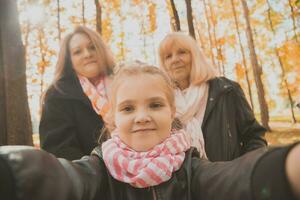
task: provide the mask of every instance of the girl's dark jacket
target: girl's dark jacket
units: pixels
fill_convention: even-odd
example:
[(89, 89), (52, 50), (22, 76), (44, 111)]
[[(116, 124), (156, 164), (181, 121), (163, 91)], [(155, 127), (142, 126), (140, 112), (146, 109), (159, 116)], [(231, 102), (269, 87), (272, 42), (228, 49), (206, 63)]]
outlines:
[(52, 153), (56, 156), (70, 160), (79, 159), (85, 155), (89, 155), (93, 149), (97, 146), (98, 139), (103, 125), (103, 120), (94, 110), (89, 99), (84, 93), (77, 77), (73, 74), (63, 78), (57, 82), (57, 87), (51, 86), (49, 90), (46, 93), (44, 103), (42, 106), (42, 114), (39, 129), (41, 148)]
[(209, 81), (209, 94), (205, 113), (202, 125), (205, 143), (205, 147), (208, 158), (212, 161), (224, 161), (231, 160), (240, 156), (245, 153), (267, 145), (266, 141), (264, 137), (266, 129), (259, 124), (255, 118), (252, 110), (249, 105), (239, 84), (224, 77), (219, 77)]
[(7, 147), (0, 147), (0, 199), (11, 200), (113, 200), (193, 200), (271, 200), (294, 199), (285, 175), (285, 159), (290, 148), (281, 148), (266, 152), (264, 148), (258, 149), (232, 161), (224, 162), (211, 162), (199, 159), (196, 152), (192, 149), (186, 152), (186, 157), (184, 162), (180, 169), (173, 174), (170, 180), (159, 185), (147, 188), (139, 189), (133, 187), (128, 184), (117, 181), (109, 174), (101, 157), (101, 153), (99, 148), (94, 151), (91, 156), (84, 157), (80, 160), (71, 162), (64, 159), (59, 159), (46, 152), (27, 147), (5, 146)]

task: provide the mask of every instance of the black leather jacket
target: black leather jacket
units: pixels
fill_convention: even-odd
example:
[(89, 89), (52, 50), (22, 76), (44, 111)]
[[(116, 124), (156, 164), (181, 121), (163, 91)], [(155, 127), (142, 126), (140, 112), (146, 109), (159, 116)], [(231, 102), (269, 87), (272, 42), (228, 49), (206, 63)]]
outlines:
[(65, 158), (69, 160), (76, 160), (86, 155), (90, 155), (90, 153), (98, 144), (98, 140), (100, 132), (104, 125), (102, 118), (95, 112), (88, 97), (84, 93), (78, 79), (74, 73), (72, 76), (64, 78), (57, 82), (57, 89), (53, 85), (47, 91), (42, 109), (41, 119), (39, 129), (41, 148), (61, 158)]
[[(285, 148), (277, 149), (265, 154), (265, 149), (261, 149), (251, 152), (244, 156), (229, 162), (211, 162), (197, 158), (197, 152), (192, 149), (186, 152), (186, 158), (181, 168), (175, 172), (170, 180), (157, 186), (141, 189), (135, 188), (125, 183), (120, 182), (111, 177), (104, 164), (99, 148), (95, 149), (91, 156), (87, 156), (79, 160), (71, 162), (64, 159), (58, 159), (54, 156), (46, 152), (26, 147), (0, 147), (0, 199), (45, 200), (140, 200), (190, 200), (194, 199), (207, 200), (227, 199), (234, 200), (267, 199), (271, 200), (288, 199), (292, 199), (291, 193), (284, 174), (284, 162), (289, 149)], [(266, 169), (269, 164), (272, 168)], [(268, 197), (264, 194), (270, 194)]]
[(246, 99), (243, 91), (238, 83), (223, 77), (219, 77), (209, 81), (209, 95), (202, 125), (202, 129), (205, 142), (205, 150), (210, 161), (226, 161), (234, 159), (246, 153), (258, 148), (265, 147), (267, 143), (264, 137), (266, 129), (258, 123)]

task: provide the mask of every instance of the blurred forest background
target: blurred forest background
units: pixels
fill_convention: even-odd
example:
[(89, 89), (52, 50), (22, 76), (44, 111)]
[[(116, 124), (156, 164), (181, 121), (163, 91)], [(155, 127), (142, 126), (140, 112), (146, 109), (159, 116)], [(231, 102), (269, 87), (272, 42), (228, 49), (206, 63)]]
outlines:
[(32, 122), (33, 132), (37, 134), (38, 128), (41, 96), (52, 81), (60, 40), (77, 25), (85, 25), (99, 32), (110, 46), (116, 57), (118, 62), (123, 62), (138, 59), (156, 65), (158, 64), (158, 54), (157, 50), (159, 43), (166, 34), (173, 31), (180, 31), (187, 32), (195, 38), (211, 62), (217, 69), (220, 75), (225, 76), (240, 83), (254, 112), (263, 125), (273, 132), (268, 135), (269, 143), (285, 143), (300, 139), (300, 0), (158, 0), (40, 0), (18, 0), (17, 5), (22, 41), (24, 46), (26, 67), (27, 92)]

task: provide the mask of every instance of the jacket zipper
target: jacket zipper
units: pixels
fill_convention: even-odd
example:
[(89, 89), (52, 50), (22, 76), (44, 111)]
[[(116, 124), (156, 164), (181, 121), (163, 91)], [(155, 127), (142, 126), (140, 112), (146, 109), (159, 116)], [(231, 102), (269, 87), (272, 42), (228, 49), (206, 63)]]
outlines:
[(153, 200), (157, 200), (156, 192), (154, 187), (151, 187), (152, 194), (153, 198)]
[(229, 123), (230, 122), (227, 122), (227, 124), (228, 134), (231, 139), (232, 135), (230, 128)]
[(228, 152), (227, 153), (229, 159), (231, 156), (231, 144), (232, 140), (231, 142), (232, 138), (232, 134), (230, 128), (229, 122), (227, 122), (227, 126), (228, 138), (228, 145), (227, 143), (228, 147), (227, 148)]
[(215, 102), (217, 102), (220, 97), (232, 90), (232, 87), (227, 85), (223, 86), (225, 89), (216, 95), (210, 96), (208, 96), (208, 98), (206, 108), (207, 109), (209, 104), (213, 104), (209, 106), (214, 106), (212, 107), (211, 107), (209, 111), (208, 110), (207, 114), (205, 110), (204, 117), (202, 124), (202, 128), (204, 127), (206, 122), (208, 119), (210, 114), (215, 106)]

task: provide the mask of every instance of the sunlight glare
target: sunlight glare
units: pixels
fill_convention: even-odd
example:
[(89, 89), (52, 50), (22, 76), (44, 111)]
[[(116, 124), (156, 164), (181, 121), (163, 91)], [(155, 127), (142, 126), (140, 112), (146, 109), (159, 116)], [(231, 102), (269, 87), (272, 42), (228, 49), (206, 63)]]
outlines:
[(28, 20), (31, 25), (37, 25), (41, 24), (44, 20), (45, 19), (45, 15), (43, 6), (39, 5), (29, 5), (27, 8), (27, 9), (24, 14), (24, 17)]

